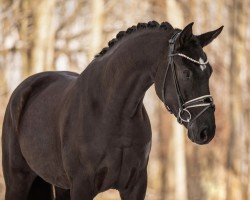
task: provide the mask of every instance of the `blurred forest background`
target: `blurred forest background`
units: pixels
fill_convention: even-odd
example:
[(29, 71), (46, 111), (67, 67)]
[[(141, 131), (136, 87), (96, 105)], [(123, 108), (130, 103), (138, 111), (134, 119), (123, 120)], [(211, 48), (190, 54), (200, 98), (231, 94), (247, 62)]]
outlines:
[[(218, 39), (205, 49), (209, 60), (214, 69), (210, 84), (211, 92), (215, 99), (217, 131), (214, 139), (209, 145), (201, 146), (193, 144), (187, 137), (186, 132), (166, 110), (158, 99), (153, 88), (148, 91), (144, 101), (151, 120), (153, 132), (153, 142), (148, 169), (149, 180), (146, 200), (250, 200), (250, 81), (250, 20), (250, 0), (128, 0), (0, 0), (0, 129), (1, 127), (6, 105), (12, 91), (25, 77), (35, 73), (47, 70), (69, 70), (81, 73), (95, 55), (120, 31), (140, 22), (147, 22), (153, 20), (170, 22), (174, 27), (182, 28), (190, 22), (194, 21), (194, 33), (198, 34), (215, 29), (222, 25), (226, 26)], [(111, 190), (97, 196), (95, 200), (119, 200), (118, 192)], [(5, 190), (1, 169), (0, 182), (0, 199), (2, 199)]]

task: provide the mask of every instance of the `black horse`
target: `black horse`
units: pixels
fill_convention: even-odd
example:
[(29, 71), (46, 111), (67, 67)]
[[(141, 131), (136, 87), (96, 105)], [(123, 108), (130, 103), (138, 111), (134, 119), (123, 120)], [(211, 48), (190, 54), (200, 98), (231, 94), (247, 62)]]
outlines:
[[(119, 190), (122, 200), (139, 200), (144, 199), (147, 185), (147, 166), (151, 145), (151, 131), (150, 122), (143, 103), (144, 94), (154, 82), (157, 95), (163, 101), (166, 106), (188, 130), (188, 137), (194, 142), (200, 144), (206, 144), (214, 138), (215, 128), (214, 107), (212, 98), (209, 92), (209, 80), (212, 69), (202, 48), (208, 44), (219, 35), (223, 27), (211, 32), (196, 36), (192, 32), (192, 23), (187, 26), (183, 30), (175, 29), (167, 22), (160, 24), (152, 20), (148, 23), (141, 23), (117, 34), (116, 38), (110, 41), (108, 48), (104, 48), (80, 75), (72, 72), (44, 72), (29, 77), (16, 88), (11, 97), (5, 114), (2, 139), (4, 176), (6, 184), (5, 200), (25, 200), (36, 191), (45, 187), (31, 189), (34, 181), (44, 180), (44, 184), (48, 186), (54, 185), (59, 188), (57, 199), (86, 200), (92, 200), (98, 193), (113, 188)], [(48, 199), (52, 198), (50, 187), (48, 187)]]

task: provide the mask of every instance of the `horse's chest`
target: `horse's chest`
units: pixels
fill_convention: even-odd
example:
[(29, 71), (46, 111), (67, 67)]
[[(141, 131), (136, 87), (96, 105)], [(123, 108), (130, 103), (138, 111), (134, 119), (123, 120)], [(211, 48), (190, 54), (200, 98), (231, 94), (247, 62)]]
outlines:
[(137, 177), (141, 171), (146, 169), (147, 164), (150, 151), (151, 147), (151, 141), (147, 143), (139, 145), (140, 144), (135, 144), (129, 147), (123, 147), (116, 150), (113, 149), (112, 152), (107, 152), (107, 157), (100, 166), (100, 167), (95, 177), (99, 177), (105, 170), (106, 172), (105, 177), (101, 185), (102, 185), (101, 190), (105, 190), (111, 188), (115, 188), (117, 189), (122, 188), (126, 188), (132, 184), (136, 184)]
[(133, 146), (130, 148), (124, 148), (123, 151), (123, 155), (121, 164), (121, 168), (119, 180), (119, 187), (124, 188), (129, 186), (127, 185), (133, 184), (136, 180), (136, 178), (141, 171), (146, 169), (148, 161), (148, 159), (151, 147), (151, 142), (150, 142), (145, 145), (137, 145)]

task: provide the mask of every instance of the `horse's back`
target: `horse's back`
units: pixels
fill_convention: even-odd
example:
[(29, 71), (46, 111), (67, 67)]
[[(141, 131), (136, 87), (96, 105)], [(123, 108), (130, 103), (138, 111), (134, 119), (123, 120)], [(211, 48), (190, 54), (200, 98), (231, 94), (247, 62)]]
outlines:
[(16, 89), (13, 93), (6, 111), (11, 117), (12, 125), (16, 135), (13, 137), (18, 137), (21, 150), (25, 159), (30, 166), (37, 174), (50, 183), (60, 186), (67, 186), (67, 179), (63, 167), (60, 149), (60, 139), (58, 127), (58, 118), (61, 110), (60, 103), (66, 94), (67, 88), (69, 88), (74, 82), (78, 76), (78, 74), (70, 72), (43, 72), (32, 76), (23, 81)]
[(24, 80), (14, 91), (11, 96), (6, 112), (9, 110), (11, 117), (15, 130), (18, 130), (19, 125), (21, 116), (24, 112), (25, 107), (29, 101), (48, 87), (58, 82), (59, 83), (63, 86), (67, 86), (71, 80), (76, 78), (79, 75), (77, 73), (69, 72), (64, 71), (66, 72), (44, 72), (33, 75)]

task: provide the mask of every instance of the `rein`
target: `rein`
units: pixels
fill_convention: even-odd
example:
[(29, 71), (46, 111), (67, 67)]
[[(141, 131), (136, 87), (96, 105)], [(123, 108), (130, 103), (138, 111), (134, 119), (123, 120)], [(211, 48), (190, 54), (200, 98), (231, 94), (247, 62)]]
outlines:
[[(214, 109), (215, 107), (212, 96), (210, 94), (208, 95), (204, 95), (190, 100), (185, 102), (181, 94), (181, 92), (177, 77), (175, 66), (173, 58), (175, 56), (180, 56), (193, 62), (197, 64), (204, 65), (208, 63), (208, 60), (204, 62), (200, 62), (181, 53), (174, 53), (174, 49), (176, 40), (180, 34), (180, 32), (178, 32), (173, 35), (169, 41), (169, 60), (166, 71), (164, 76), (162, 93), (164, 105), (170, 113), (173, 113), (169, 107), (166, 103), (165, 94), (165, 86), (166, 78), (170, 67), (172, 72), (175, 88), (178, 101), (179, 111), (178, 109), (177, 121), (181, 124), (183, 124), (183, 122), (190, 123), (190, 124), (199, 117), (208, 109), (210, 108), (210, 107)], [(189, 109), (193, 108), (197, 108), (198, 107), (204, 107), (193, 119)], [(185, 112), (187, 114), (186, 119), (184, 116)]]

